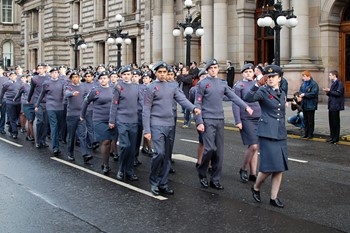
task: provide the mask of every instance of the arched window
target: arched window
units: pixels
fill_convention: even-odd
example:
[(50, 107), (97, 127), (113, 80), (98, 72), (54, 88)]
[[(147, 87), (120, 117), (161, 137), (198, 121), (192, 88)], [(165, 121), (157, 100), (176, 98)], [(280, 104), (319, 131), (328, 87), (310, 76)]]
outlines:
[(1, 4), (2, 10), (2, 22), (5, 23), (13, 23), (13, 0), (2, 0), (2, 6)]
[(14, 59), (13, 58), (14, 54), (13, 49), (13, 43), (9, 41), (8, 41), (3, 44), (3, 52), (4, 66), (7, 67), (13, 66)]

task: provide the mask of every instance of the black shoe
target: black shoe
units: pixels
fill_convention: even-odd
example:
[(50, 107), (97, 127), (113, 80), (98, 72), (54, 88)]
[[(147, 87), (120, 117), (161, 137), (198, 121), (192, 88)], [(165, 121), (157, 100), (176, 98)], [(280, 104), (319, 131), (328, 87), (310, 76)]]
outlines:
[(244, 183), (248, 182), (248, 174), (246, 170), (240, 169), (239, 173), (240, 175), (241, 182)]
[(109, 166), (107, 165), (103, 165), (101, 166), (102, 170), (102, 173), (105, 175), (109, 174), (110, 170), (111, 170)]
[(126, 176), (127, 179), (131, 181), (137, 181), (140, 179), (134, 174), (130, 176)]
[(90, 149), (92, 149), (92, 145), (91, 144), (87, 144), (87, 148)]
[(220, 181), (214, 181), (216, 182), (210, 181), (210, 187), (214, 188), (218, 190), (222, 190), (225, 188), (218, 182)]
[(201, 165), (198, 163), (197, 163), (195, 164), (195, 168), (197, 168)]
[(175, 174), (174, 173), (177, 171), (172, 167), (170, 167), (169, 173)]
[(67, 141), (65, 140), (60, 141), (63, 143), (61, 144), (67, 144)]
[(209, 186), (208, 181), (206, 177), (202, 178), (200, 178), (200, 183), (203, 188), (208, 188)]
[(159, 192), (163, 194), (170, 195), (174, 195), (174, 190), (170, 189), (167, 187), (165, 188), (159, 188)]
[(260, 193), (260, 191), (256, 191), (254, 188), (254, 184), (251, 188), (252, 196), (253, 194), (253, 199), (257, 202), (261, 202)]
[(150, 149), (148, 150), (148, 154), (151, 158), (152, 156), (155, 152), (155, 150), (154, 149)]
[(20, 131), (22, 133), (23, 133), (27, 132), (25, 128), (21, 128)]
[(45, 143), (41, 143), (41, 145), (40, 143), (41, 147), (49, 147), (49, 145)]
[(277, 198), (276, 199), (272, 200), (274, 199), (270, 199), (270, 205), (275, 206), (273, 207), (284, 208), (284, 204)]
[(330, 140), (330, 144), (336, 144), (340, 141), (336, 140), (332, 140), (331, 142)]
[(313, 139), (313, 136), (308, 136), (307, 139)]
[(3, 130), (1, 131), (0, 132), (1, 134), (5, 134), (7, 133)]
[(15, 134), (13, 134), (12, 137), (13, 139), (17, 139), (17, 135)]
[(151, 186), (151, 193), (152, 191), (153, 195), (158, 196), (159, 194), (159, 190), (158, 186), (152, 185)]
[(74, 156), (70, 155), (67, 156), (68, 161), (75, 161), (75, 160)]
[(62, 152), (58, 149), (54, 149), (53, 152), (54, 155), (56, 156)]
[(148, 148), (144, 148), (144, 146), (141, 150), (141, 152), (145, 154), (149, 154), (149, 152)]
[(35, 146), (37, 149), (41, 149), (42, 148), (41, 144), (35, 144)]
[(256, 175), (249, 175), (249, 181), (251, 181), (255, 182), (256, 180)]
[(93, 143), (92, 146), (92, 150), (96, 150), (99, 146), (100, 145), (96, 142), (97, 143)]
[(307, 135), (303, 135), (303, 136), (300, 137), (303, 138), (305, 139), (309, 137)]
[(110, 156), (114, 158), (113, 159), (114, 161), (118, 161), (119, 160), (119, 156), (118, 153), (116, 153), (112, 152), (111, 154), (110, 152)]
[(35, 139), (30, 136), (26, 136), (26, 141), (35, 141), (33, 140)]
[(121, 172), (117, 172), (117, 174), (116, 179), (120, 181), (123, 181), (124, 179), (124, 174)]
[(175, 162), (172, 158), (171, 160), (171, 164), (174, 164)]
[(84, 154), (83, 159), (84, 163), (86, 163), (92, 159), (94, 157), (91, 155), (87, 155), (89, 154), (85, 155)]
[(334, 140), (335, 139), (331, 138), (325, 141), (329, 143), (330, 143), (330, 142)]

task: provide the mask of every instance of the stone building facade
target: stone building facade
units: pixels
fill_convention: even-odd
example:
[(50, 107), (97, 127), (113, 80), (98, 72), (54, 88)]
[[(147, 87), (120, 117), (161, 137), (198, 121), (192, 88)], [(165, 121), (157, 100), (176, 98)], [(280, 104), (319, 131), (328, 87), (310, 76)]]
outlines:
[(14, 0), (2, 0), (0, 3), (0, 65), (6, 69), (11, 68), (18, 64), (22, 62), (21, 53), (21, 49), (22, 44), (20, 32), (21, 28), (21, 10), (19, 6), (15, 4)]
[[(183, 0), (132, 0), (128, 1), (116, 0), (14, 0), (21, 8), (21, 41), (16, 43), (21, 46), (21, 63), (25, 68), (33, 67), (39, 62), (46, 62), (52, 65), (67, 65), (72, 67), (74, 63), (74, 51), (71, 45), (73, 33), (72, 27), (75, 23), (79, 25), (79, 33), (87, 44), (87, 48), (79, 51), (78, 62), (80, 66), (117, 63), (117, 46), (106, 42), (110, 33), (115, 31), (117, 23), (115, 18), (115, 14), (120, 14), (125, 18), (121, 24), (124, 32), (128, 32), (129, 37), (133, 42), (129, 45), (122, 44), (122, 64), (132, 63), (143, 64), (148, 64), (161, 60), (174, 64), (181, 61), (185, 62), (186, 50), (185, 37), (174, 37), (171, 32), (178, 22), (183, 22), (187, 13)], [(299, 22), (296, 28), (290, 29), (283, 27), (281, 34), (281, 63), (284, 69), (285, 76), (289, 82), (289, 93), (296, 91), (301, 83), (300, 72), (306, 69), (310, 70), (321, 87), (329, 86), (328, 74), (330, 70), (336, 69), (340, 71), (340, 76), (346, 87), (347, 96), (350, 97), (350, 3), (346, 0), (304, 0), (300, 1), (282, 0), (283, 9), (289, 9), (293, 7)], [(261, 30), (257, 25), (257, 20), (262, 11), (261, 7), (274, 4), (275, 0), (194, 0), (190, 12), (193, 20), (200, 21), (205, 31), (202, 37), (193, 36), (191, 42), (191, 60), (201, 62), (213, 57), (220, 62), (224, 74), (226, 60), (232, 60), (237, 70), (247, 61), (251, 61), (256, 64), (260, 62), (272, 62), (274, 39), (273, 35), (261, 35)], [(236, 79), (241, 75), (236, 71)], [(19, 53), (15, 48), (15, 54)]]

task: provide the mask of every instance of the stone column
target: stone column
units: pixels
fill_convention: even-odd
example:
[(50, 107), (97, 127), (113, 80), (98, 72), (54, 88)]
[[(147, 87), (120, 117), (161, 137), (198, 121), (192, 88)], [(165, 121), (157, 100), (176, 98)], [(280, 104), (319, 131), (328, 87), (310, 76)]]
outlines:
[(226, 64), (227, 56), (227, 0), (215, 0), (214, 3), (214, 22), (213, 26), (214, 32), (213, 38), (214, 38), (213, 42), (215, 43), (213, 45), (214, 49), (214, 58), (221, 64)]
[(152, 62), (155, 63), (161, 60), (162, 60), (162, 1), (156, 0), (152, 2), (154, 3), (153, 17), (153, 23), (152, 27), (153, 31), (152, 42), (153, 47), (152, 48)]
[(144, 34), (144, 42), (143, 40), (144, 48), (144, 55), (143, 60), (147, 65), (151, 63), (152, 59), (152, 51), (151, 34), (151, 18), (152, 14), (151, 9), (151, 2), (153, 1), (146, 1), (145, 4), (145, 13), (144, 11), (145, 17), (144, 15), (145, 19), (143, 32)]
[(294, 9), (294, 13), (297, 17), (298, 21), (298, 25), (292, 29), (291, 36), (292, 34), (291, 40), (292, 44), (291, 57), (291, 64), (310, 64), (309, 47), (309, 0), (305, 0), (301, 1), (294, 1), (292, 2)]
[[(201, 24), (204, 29), (204, 34), (201, 39), (201, 47), (202, 61), (207, 61), (209, 59), (214, 57), (213, 50), (213, 0), (202, 0), (201, 7)], [(201, 61), (198, 61), (198, 65), (201, 62)]]
[(43, 50), (44, 45), (42, 41), (45, 34), (45, 28), (43, 24), (44, 24), (44, 14), (45, 12), (43, 7), (39, 7), (38, 12), (38, 48), (38, 57), (39, 63), (41, 62), (45, 62), (44, 49)]
[(175, 50), (174, 46), (175, 42), (175, 38), (172, 34), (172, 32), (174, 28), (174, 0), (163, 0), (162, 13), (162, 59), (166, 62), (170, 64), (174, 64)]
[[(280, 64), (282, 65), (286, 64), (290, 62), (290, 49), (291, 45), (290, 34), (290, 29), (285, 26), (282, 26), (280, 37)], [(283, 5), (283, 10), (290, 9), (290, 6), (289, 1), (284, 1), (282, 7)]]

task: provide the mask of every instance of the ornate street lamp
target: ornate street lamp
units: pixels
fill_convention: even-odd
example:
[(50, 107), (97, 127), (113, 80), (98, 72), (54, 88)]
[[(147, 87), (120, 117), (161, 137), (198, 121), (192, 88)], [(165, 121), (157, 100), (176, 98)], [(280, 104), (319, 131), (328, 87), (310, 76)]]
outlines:
[(186, 65), (190, 67), (190, 61), (191, 57), (190, 52), (191, 54), (191, 43), (192, 33), (195, 31), (196, 36), (200, 37), (204, 35), (204, 30), (199, 19), (199, 21), (193, 21), (192, 23), (192, 15), (190, 14), (190, 10), (192, 7), (192, 2), (191, 0), (187, 0), (184, 2), (186, 9), (187, 7), (187, 14), (185, 20), (185, 22), (179, 23), (176, 24), (178, 25), (174, 28), (173, 32), (173, 36), (177, 37), (181, 35), (181, 31), (180, 28), (184, 28), (184, 35), (186, 39)]
[(74, 43), (71, 43), (71, 46), (73, 46), (74, 54), (74, 69), (77, 70), (78, 66), (78, 54), (79, 48), (86, 49), (87, 47), (87, 46), (84, 40), (82, 39), (80, 34), (78, 34), (79, 26), (78, 24), (73, 24), (73, 26), (72, 28), (74, 32), (73, 39), (74, 39)]
[(116, 43), (117, 45), (117, 69), (120, 68), (121, 64), (121, 46), (123, 42), (127, 45), (131, 44), (131, 40), (132, 39), (128, 38), (128, 33), (122, 33), (121, 23), (123, 19), (123, 17), (119, 14), (116, 15), (117, 26), (116, 31), (110, 33), (108, 38), (107, 41), (108, 44), (112, 44)]
[[(263, 9), (263, 14), (261, 15), (257, 21), (258, 26), (261, 27), (271, 27), (275, 32), (275, 39), (274, 58), (275, 56), (274, 62), (276, 65), (280, 65), (280, 32), (282, 28), (282, 26), (285, 26), (289, 28), (294, 28), (298, 23), (297, 17), (293, 14), (294, 9), (282, 10), (282, 4), (280, 0), (277, 0), (274, 5), (274, 10), (271, 10), (267, 9), (265, 13)], [(268, 4), (267, 7), (268, 9)]]

